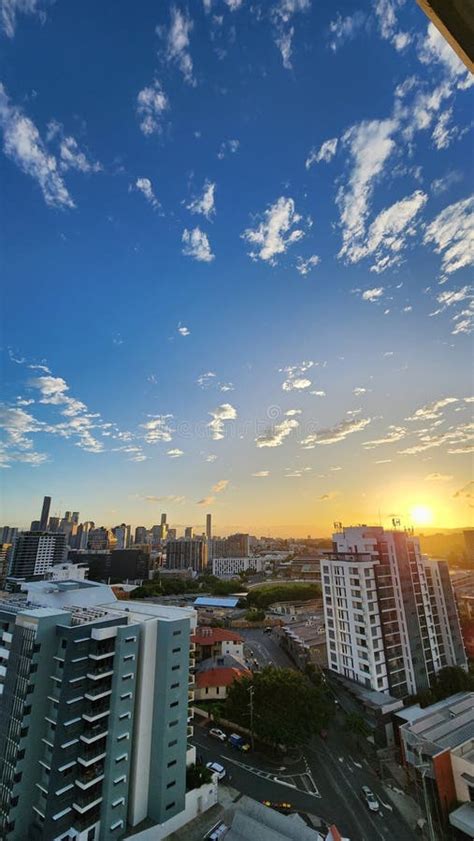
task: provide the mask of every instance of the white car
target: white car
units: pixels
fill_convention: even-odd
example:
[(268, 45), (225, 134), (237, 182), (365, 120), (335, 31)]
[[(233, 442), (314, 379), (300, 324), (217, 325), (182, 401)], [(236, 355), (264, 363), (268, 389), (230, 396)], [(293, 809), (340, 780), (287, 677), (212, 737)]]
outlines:
[(217, 728), (213, 728), (209, 730), (209, 736), (210, 736), (217, 739), (222, 742), (225, 742), (227, 739), (227, 735), (221, 730)]
[(207, 768), (217, 775), (219, 782), (225, 778), (226, 774), (225, 768), (217, 762), (209, 762), (205, 764)]
[(370, 811), (377, 812), (379, 811), (380, 807), (379, 803), (377, 799), (371, 790), (368, 786), (362, 786), (362, 793), (365, 800)]

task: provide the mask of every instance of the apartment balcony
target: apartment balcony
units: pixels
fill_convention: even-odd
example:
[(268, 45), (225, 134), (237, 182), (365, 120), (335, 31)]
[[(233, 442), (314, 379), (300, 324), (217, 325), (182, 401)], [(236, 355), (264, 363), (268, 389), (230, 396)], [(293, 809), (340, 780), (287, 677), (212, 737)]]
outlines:
[(97, 701), (111, 695), (112, 690), (111, 687), (112, 685), (110, 680), (105, 683), (101, 682), (94, 686), (90, 688), (84, 693), (84, 697), (92, 702)]
[(113, 657), (115, 653), (115, 645), (112, 641), (101, 645), (97, 645), (94, 651), (89, 653), (88, 657), (92, 660), (97, 661), (104, 660), (108, 658)]
[(195, 698), (195, 693), (193, 689), (188, 689), (188, 702), (194, 702)]
[(79, 737), (82, 742), (88, 745), (93, 743), (102, 738), (106, 738), (108, 734), (108, 727), (107, 723), (103, 722), (93, 727), (88, 728), (86, 732)]
[(110, 705), (106, 702), (101, 704), (97, 703), (92, 705), (82, 715), (83, 720), (89, 723), (97, 721), (109, 715), (110, 713)]
[(81, 815), (83, 815), (92, 809), (97, 808), (102, 801), (102, 796), (101, 791), (96, 791), (94, 790), (89, 792), (85, 792), (74, 798), (72, 805), (75, 810)]
[(79, 777), (75, 779), (75, 784), (82, 790), (86, 790), (102, 781), (104, 777), (104, 764), (101, 762), (87, 768), (82, 771)]
[(113, 668), (110, 668), (110, 665), (105, 665), (96, 668), (92, 671), (87, 671), (87, 677), (90, 679), (95, 681), (102, 680), (113, 675)]
[(77, 813), (77, 817), (73, 819), (73, 830), (80, 835), (90, 828), (100, 820), (100, 808), (96, 807), (83, 814)]
[(77, 759), (78, 763), (84, 767), (88, 768), (96, 764), (104, 759), (106, 755), (106, 748), (105, 741), (101, 741), (97, 740), (91, 747), (84, 747)]

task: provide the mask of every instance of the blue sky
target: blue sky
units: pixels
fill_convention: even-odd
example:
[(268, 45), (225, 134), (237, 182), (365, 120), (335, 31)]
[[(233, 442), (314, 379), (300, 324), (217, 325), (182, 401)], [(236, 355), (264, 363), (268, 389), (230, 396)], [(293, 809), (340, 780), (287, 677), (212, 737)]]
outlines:
[(277, 534), (327, 534), (333, 521), (418, 520), (412, 509), (424, 506), (427, 524), (446, 527), (468, 524), (471, 513), (471, 294), (469, 283), (472, 260), (472, 86), (467, 71), (415, 4), (394, 0), (331, 3), (306, 0), (196, 0), (192, 3), (45, 3), (38, 0), (0, 2), (4, 75), (0, 98), (3, 255), (5, 285), (2, 327), (4, 521), (25, 526), (37, 514), (43, 493), (52, 494), (57, 509), (73, 509), (98, 523), (153, 524), (164, 509), (174, 524), (201, 524), (208, 509), (214, 514), (217, 532), (238, 529)]

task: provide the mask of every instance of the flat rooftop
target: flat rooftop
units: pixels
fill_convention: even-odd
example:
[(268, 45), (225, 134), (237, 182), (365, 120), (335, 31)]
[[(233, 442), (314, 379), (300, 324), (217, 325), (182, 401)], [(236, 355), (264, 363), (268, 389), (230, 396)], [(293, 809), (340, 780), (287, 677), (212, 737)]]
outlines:
[[(442, 750), (455, 748), (467, 741), (474, 738), (474, 692), (463, 692), (458, 694), (423, 709), (417, 706), (403, 711), (401, 716), (406, 718), (406, 724), (402, 725), (401, 731), (408, 746), (423, 743), (424, 752), (434, 755)], [(411, 716), (407, 715), (411, 709)]]

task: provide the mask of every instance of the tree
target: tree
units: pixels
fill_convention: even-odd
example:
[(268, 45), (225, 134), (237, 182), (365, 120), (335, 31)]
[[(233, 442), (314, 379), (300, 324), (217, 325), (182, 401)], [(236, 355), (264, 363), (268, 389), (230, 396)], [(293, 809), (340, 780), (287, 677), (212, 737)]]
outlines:
[(273, 603), (283, 601), (307, 601), (321, 597), (321, 589), (319, 585), (315, 583), (310, 583), (293, 582), (287, 583), (275, 584), (252, 588), (247, 595), (247, 606), (264, 609)]
[(361, 738), (365, 738), (369, 735), (370, 731), (364, 719), (360, 714), (354, 712), (347, 715), (344, 728), (354, 736), (358, 745)]
[(251, 609), (246, 612), (245, 617), (246, 620), (252, 622), (262, 622), (265, 618), (265, 611), (260, 609)]
[(193, 789), (197, 789), (206, 784), (212, 782), (212, 771), (205, 766), (192, 764), (186, 768), (186, 790), (189, 791)]
[(434, 679), (432, 686), (432, 692), (435, 700), (441, 700), (462, 691), (474, 691), (474, 676), (457, 666), (445, 667), (439, 671)]
[(253, 687), (253, 726), (255, 735), (275, 745), (293, 746), (305, 743), (315, 734), (326, 726), (332, 713), (332, 709), (325, 690), (310, 683), (304, 675), (292, 669), (284, 669), (268, 666), (253, 675), (253, 678), (244, 677), (233, 683), (229, 690), (225, 710), (225, 717), (247, 728), (251, 727), (250, 714), (250, 688)]

